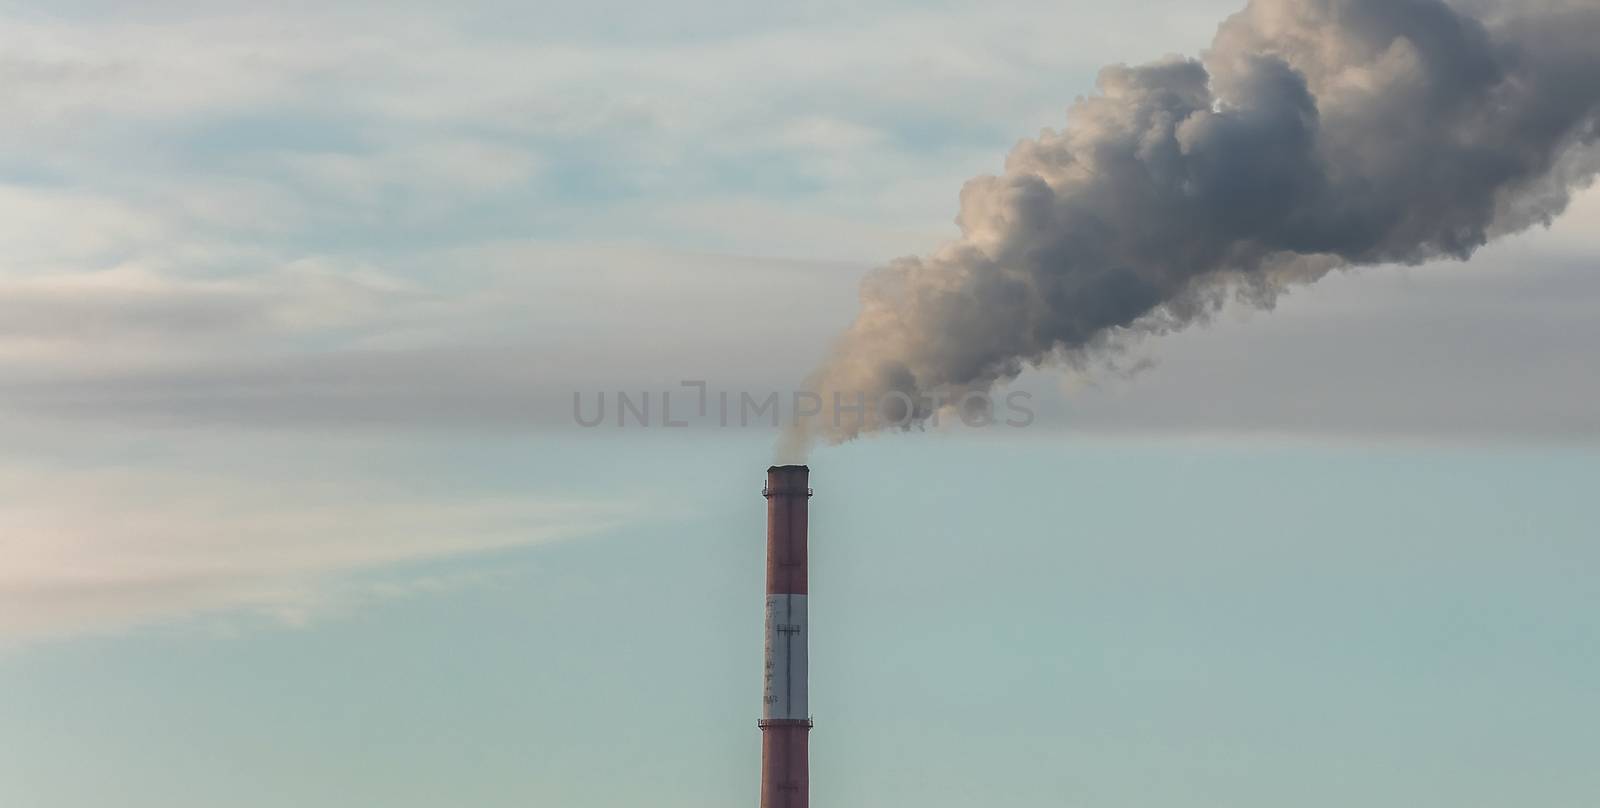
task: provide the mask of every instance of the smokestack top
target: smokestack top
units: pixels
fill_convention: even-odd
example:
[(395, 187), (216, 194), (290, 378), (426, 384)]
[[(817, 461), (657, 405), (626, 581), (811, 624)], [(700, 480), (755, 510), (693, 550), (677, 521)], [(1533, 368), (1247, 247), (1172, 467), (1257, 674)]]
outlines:
[(766, 485), (763, 489), (763, 495), (768, 497), (777, 496), (810, 496), (811, 492), (808, 486), (809, 468), (804, 465), (775, 465), (768, 468)]

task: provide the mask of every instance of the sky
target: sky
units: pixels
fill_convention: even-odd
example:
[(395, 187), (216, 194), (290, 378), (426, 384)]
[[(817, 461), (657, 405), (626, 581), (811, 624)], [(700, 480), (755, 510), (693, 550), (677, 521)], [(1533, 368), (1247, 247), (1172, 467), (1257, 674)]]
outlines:
[[(692, 401), (685, 379), (733, 393), (792, 390), (856, 313), (858, 281), (873, 267), (953, 238), (959, 190), (1092, 91), (1099, 66), (1200, 51), (1235, 3), (1173, 2), (690, 4), (112, 3), (0, 3), (0, 242), (0, 806), (736, 806), (756, 797), (764, 517), (760, 486), (776, 434), (763, 428), (578, 426), (573, 397), (672, 391), (674, 406)], [(1330, 806), (1591, 806), (1600, 787), (1589, 753), (1600, 740), (1600, 624), (1588, 490), (1599, 469), (1600, 192), (1587, 190), (1558, 221), (1454, 262), (1339, 272), (1258, 312), (1230, 306), (1208, 324), (1134, 344), (1105, 367), (1032, 369), (1012, 383), (1038, 411), (1030, 426), (883, 434), (813, 456), (813, 794), (817, 805)]]

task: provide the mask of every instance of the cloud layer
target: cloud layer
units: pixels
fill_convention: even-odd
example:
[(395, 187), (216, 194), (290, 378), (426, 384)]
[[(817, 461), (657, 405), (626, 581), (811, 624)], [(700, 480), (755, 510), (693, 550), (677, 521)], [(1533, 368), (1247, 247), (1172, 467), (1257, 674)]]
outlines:
[[(0, 83), (11, 113), (0, 140), (0, 548), (0, 639), (72, 633), (217, 611), (261, 613), (292, 622), (343, 604), (472, 583), (434, 562), (604, 529), (632, 513), (626, 497), (581, 498), (566, 491), (440, 490), (396, 481), (394, 464), (329, 459), (326, 442), (351, 440), (400, 449), (433, 441), (573, 433), (571, 393), (675, 389), (686, 378), (733, 390), (788, 390), (854, 315), (860, 274), (891, 256), (954, 235), (947, 203), (965, 178), (994, 169), (1014, 135), (1053, 120), (1103, 61), (1198, 49), (1234, 2), (1105, 4), (1075, 0), (1014, 4), (998, 15), (987, 3), (753, 11), (718, 2), (652, 10), (506, 4), (120, 4), (67, 0), (37, 12), (8, 6)], [(1129, 380), (1093, 375), (1035, 428), (1328, 432), (1534, 437), (1600, 434), (1592, 344), (1600, 292), (1582, 271), (1600, 215), (1591, 192), (1589, 212), (1563, 218), (1550, 238), (1480, 257), (1469, 274), (1416, 270), (1416, 284), (1355, 278), (1282, 302), (1278, 316), (1143, 345), (1160, 368)], [(1226, 169), (1229, 128), (1278, 137), (1308, 122), (1259, 112), (1295, 94), (1293, 76), (1213, 59), (1204, 70), (1228, 104), (1208, 106), (1194, 61), (1108, 72), (1107, 91), (1075, 111), (1109, 139), (1085, 141), (1073, 125), (1022, 145), (1005, 173), (971, 187), (962, 221), (971, 250), (1013, 243), (1044, 265), (1070, 253), (1048, 235), (1081, 152), (1125, 174), (1217, 196), (1283, 179), (1309, 199), (1304, 154), (1284, 153), (1265, 177)], [(1261, 37), (1310, 36), (1289, 59), (1318, 103), (1316, 131), (1369, 114), (1387, 142), (1425, 135), (1414, 114), (1384, 116), (1361, 99), (1378, 89), (1427, 90), (1431, 60), (1472, 38), (1387, 47), (1262, 9), (1312, 11), (1337, 5), (1272, 3), (1230, 24), (1219, 49), (1258, 52)], [(1481, 14), (1498, 66), (1517, 42), (1542, 42), (1517, 77), (1556, 69), (1582, 25), (1541, 25), (1528, 4), (1483, 4)], [(1560, 207), (1562, 183), (1511, 193), (1519, 204), (1489, 211), (1489, 237)], [(1217, 207), (1211, 229), (1270, 222), (1286, 241), (1294, 228), (1243, 205)], [(1366, 257), (1412, 258), (1351, 216), (1339, 220), (1374, 245)], [(1472, 105), (1422, 95), (1469, 134)], [(1426, 191), (1447, 150), (1402, 168)], [(1112, 153), (1126, 132), (1153, 133), (1145, 158)], [(250, 468), (263, 446), (297, 455), (271, 471)], [(1430, 195), (1453, 218), (1469, 188)], [(1569, 95), (1544, 123), (1557, 127), (1584, 99)], [(165, 456), (197, 442), (216, 442), (202, 459)], [(895, 268), (869, 281), (869, 293), (894, 291)], [(1441, 249), (1477, 236), (1434, 227)], [(921, 346), (930, 362), (954, 362), (937, 340)], [(1101, 248), (1138, 256), (1133, 240), (1100, 240)], [(1042, 397), (1056, 376), (1023, 378)], [(1067, 326), (1040, 320), (1029, 339)], [(1398, 179), (1372, 193), (1406, 194)], [(1421, 217), (1395, 231), (1429, 231)]]

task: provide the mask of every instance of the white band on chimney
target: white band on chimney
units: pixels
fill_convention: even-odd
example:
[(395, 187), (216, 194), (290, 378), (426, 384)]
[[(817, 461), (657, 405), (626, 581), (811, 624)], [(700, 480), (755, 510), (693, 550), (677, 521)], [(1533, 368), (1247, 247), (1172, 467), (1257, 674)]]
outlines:
[(770, 594), (766, 600), (766, 661), (763, 718), (804, 720), (809, 717), (807, 695), (807, 617), (806, 594)]

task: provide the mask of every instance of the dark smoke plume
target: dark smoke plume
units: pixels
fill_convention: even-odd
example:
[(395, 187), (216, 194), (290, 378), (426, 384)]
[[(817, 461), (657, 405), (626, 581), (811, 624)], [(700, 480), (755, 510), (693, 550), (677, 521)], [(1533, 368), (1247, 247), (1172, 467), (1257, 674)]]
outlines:
[[(1001, 175), (974, 178), (960, 191), (959, 238), (925, 257), (901, 258), (869, 275), (861, 289), (862, 311), (807, 386), (823, 395), (918, 401), (911, 424), (930, 416), (934, 397), (948, 401), (1013, 378), (1027, 365), (1080, 362), (1128, 337), (1183, 328), (1235, 297), (1266, 307), (1288, 286), (1310, 282), (1339, 267), (1466, 258), (1492, 238), (1551, 221), (1600, 165), (1600, 0), (1477, 3), (1478, 14), (1438, 0), (1256, 0), (1222, 24), (1204, 57), (1104, 68), (1098, 94), (1071, 105), (1065, 128), (1017, 144)], [(791, 433), (784, 454), (799, 454), (814, 440), (838, 442), (898, 420), (891, 405), (885, 418), (869, 407), (863, 420), (814, 418)]]

